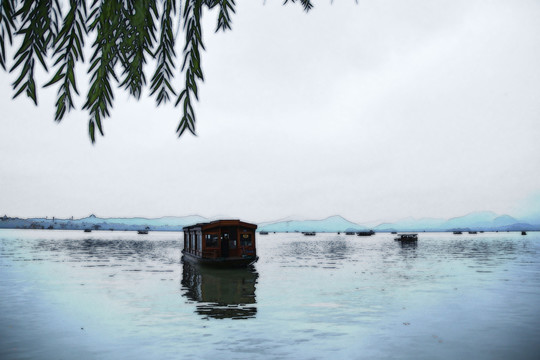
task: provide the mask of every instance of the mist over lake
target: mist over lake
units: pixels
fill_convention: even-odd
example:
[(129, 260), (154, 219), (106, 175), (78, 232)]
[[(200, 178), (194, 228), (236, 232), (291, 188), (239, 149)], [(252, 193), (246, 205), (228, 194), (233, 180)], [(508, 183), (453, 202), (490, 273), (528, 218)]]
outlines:
[(421, 233), (417, 244), (399, 244), (390, 233), (364, 237), (320, 233), (309, 238), (299, 234), (272, 234), (257, 237), (259, 260), (253, 268), (222, 271), (195, 266), (181, 261), (182, 233), (163, 232), (140, 235), (133, 232), (99, 232), (28, 230), (0, 230), (0, 358), (5, 359), (39, 358), (44, 359), (122, 359), (169, 358), (196, 359), (219, 358), (236, 359), (320, 359), (329, 357), (351, 359), (393, 358), (400, 359), (447, 359), (464, 358), (487, 359), (535, 359), (540, 350), (537, 339), (540, 334), (540, 233), (494, 233), (454, 235), (450, 233)]

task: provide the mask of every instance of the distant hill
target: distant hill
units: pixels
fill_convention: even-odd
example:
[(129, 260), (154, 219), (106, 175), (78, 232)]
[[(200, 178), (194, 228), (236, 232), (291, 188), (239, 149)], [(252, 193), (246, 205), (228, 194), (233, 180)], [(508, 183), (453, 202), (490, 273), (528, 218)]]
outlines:
[[(507, 215), (499, 215), (493, 212), (487, 211), (475, 212), (459, 217), (449, 219), (429, 218), (424, 218), (418, 219), (412, 218), (408, 218), (395, 222), (382, 223), (372, 228), (377, 232), (389, 232), (394, 231), (398, 232), (445, 231), (473, 231), (507, 231), (540, 230), (540, 220), (532, 224), (528, 223)], [(323, 220), (298, 221), (294, 220), (280, 221), (265, 223), (259, 226), (259, 231), (278, 232), (310, 231), (323, 232), (364, 231), (370, 229), (364, 225), (351, 222), (340, 216), (333, 216)]]
[(258, 231), (279, 232), (302, 232), (306, 231), (325, 232), (363, 231), (368, 229), (361, 225), (349, 221), (340, 216), (332, 216), (322, 220), (308, 220), (300, 221), (296, 220), (282, 221), (263, 225), (259, 227)]
[[(304, 232), (308, 231), (321, 232), (353, 232), (364, 231), (372, 229), (377, 232), (389, 232), (394, 231), (403, 232), (440, 231), (517, 231), (540, 230), (540, 219), (531, 221), (524, 221), (508, 215), (501, 215), (488, 211), (475, 212), (459, 217), (448, 219), (426, 218), (417, 219), (413, 218), (408, 218), (392, 223), (382, 223), (374, 227), (368, 227), (364, 225), (352, 222), (338, 215), (319, 220), (296, 220), (288, 218), (259, 224), (258, 231), (279, 232)], [(93, 215), (79, 219), (34, 218), (24, 219), (20, 218), (0, 217), (0, 228), (20, 228), (80, 230), (84, 229), (101, 230), (141, 230), (145, 229), (153, 231), (181, 231), (184, 226), (215, 220), (196, 215), (179, 217), (145, 218), (141, 217), (129, 218), (100, 218)]]
[(201, 222), (206, 222), (210, 220), (198, 215), (179, 217), (164, 217), (151, 219), (139, 217), (137, 218), (99, 218), (92, 214), (88, 217), (79, 219), (33, 218), (25, 219), (4, 217), (0, 219), (0, 228), (22, 228), (45, 229), (82, 230), (84, 229), (101, 230), (140, 230), (147, 229), (153, 231), (180, 231), (186, 226)]
[(379, 225), (374, 228), (375, 231), (424, 231), (422, 230), (431, 231), (437, 231), (445, 221), (444, 219), (427, 218), (417, 219), (412, 218), (408, 218), (394, 223), (384, 223)]
[(482, 230), (487, 231), (512, 231), (540, 229), (540, 225), (527, 223), (508, 215), (499, 215), (493, 212), (487, 211), (475, 212), (459, 217), (452, 218), (447, 220), (443, 219), (430, 218), (418, 219), (409, 218), (404, 220), (393, 223), (385, 223), (376, 227), (374, 231), (458, 231), (467, 231), (471, 230), (478, 231)]

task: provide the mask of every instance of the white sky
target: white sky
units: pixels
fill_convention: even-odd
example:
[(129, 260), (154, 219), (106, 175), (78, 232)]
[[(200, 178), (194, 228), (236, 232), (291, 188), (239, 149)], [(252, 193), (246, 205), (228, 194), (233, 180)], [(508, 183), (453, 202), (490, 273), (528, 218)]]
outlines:
[[(306, 15), (299, 5), (282, 6), (282, 1), (238, 0), (232, 32), (214, 34), (216, 13), (205, 13), (205, 52), (202, 58), (206, 81), (200, 88), (200, 102), (196, 105), (198, 138), (187, 134), (178, 140), (175, 133), (181, 110), (170, 105), (158, 109), (146, 90), (140, 103), (118, 89), (112, 118), (104, 120), (105, 135), (92, 147), (87, 134), (88, 115), (80, 110), (71, 113), (58, 125), (53, 120), (56, 89), (39, 89), (39, 108), (22, 96), (13, 101), (10, 84), (17, 76), (1, 73), (0, 212), (13, 216), (111, 216), (220, 215), (258, 222), (292, 216), (299, 219), (318, 218), (339, 214), (356, 223), (409, 217), (453, 217), (480, 210), (514, 214), (537, 210), (540, 188), (540, 1), (486, 1), (458, 0), (440, 1), (360, 0), (357, 6), (353, 0), (316, 1), (314, 10)], [(78, 81), (80, 91), (86, 92), (85, 64)]]

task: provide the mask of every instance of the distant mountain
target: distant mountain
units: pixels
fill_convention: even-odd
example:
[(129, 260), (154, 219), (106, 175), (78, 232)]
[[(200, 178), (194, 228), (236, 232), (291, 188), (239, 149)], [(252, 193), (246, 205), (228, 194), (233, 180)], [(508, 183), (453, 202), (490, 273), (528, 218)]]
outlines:
[(201, 216), (195, 215), (180, 217), (174, 217), (170, 216), (157, 218), (145, 218), (141, 217), (127, 218), (99, 218), (94, 215), (90, 215), (89, 217), (77, 220), (75, 221), (80, 221), (88, 223), (100, 223), (115, 224), (134, 225), (136, 226), (141, 225), (158, 227), (161, 226), (176, 227), (181, 226), (179, 227), (195, 224), (195, 223), (208, 221), (208, 219)]
[[(408, 218), (392, 223), (382, 223), (374, 227), (370, 227), (349, 221), (340, 216), (333, 216), (320, 220), (295, 220), (288, 218), (282, 219), (272, 222), (259, 223), (258, 231), (279, 232), (304, 232), (308, 231), (321, 232), (353, 232), (364, 231), (372, 229), (378, 232), (384, 232), (397, 231), (401, 232), (440, 231), (481, 231), (507, 231), (540, 230), (540, 218), (530, 222), (507, 215), (501, 215), (488, 211), (483, 212), (475, 212), (459, 217), (449, 219), (425, 218), (418, 219)], [(5, 217), (0, 217), (0, 228), (67, 229), (80, 230), (84, 229), (103, 230), (138, 230), (147, 229), (153, 231), (181, 231), (185, 226), (215, 220), (196, 215), (179, 217), (145, 218), (141, 217), (131, 218), (100, 218), (93, 215), (79, 219), (34, 218), (26, 219)]]
[(422, 230), (430, 231), (434, 231), (440, 228), (445, 221), (444, 219), (428, 218), (416, 219), (412, 218), (408, 218), (394, 223), (384, 223), (379, 225), (374, 228), (375, 231), (424, 231)]
[(519, 223), (519, 220), (516, 219), (508, 215), (497, 216), (493, 221), (493, 225), (498, 226), (507, 226)]
[(490, 211), (483, 211), (481, 212), (475, 212), (459, 217), (452, 218), (447, 220), (441, 219), (435, 219), (431, 218), (418, 220), (410, 218), (393, 223), (387, 223), (379, 225), (374, 229), (377, 231), (455, 231), (457, 230), (466, 231), (472, 230), (477, 231), (481, 230), (492, 231), (513, 231), (538, 229), (539, 227), (522, 221), (508, 215), (499, 215)]
[(332, 232), (357, 231), (363, 231), (368, 229), (361, 225), (349, 221), (340, 216), (332, 216), (322, 220), (311, 220), (297, 221), (293, 220), (277, 222), (263, 225), (259, 227), (259, 231), (278, 232), (303, 232), (307, 231), (324, 232)]
[(448, 220), (443, 224), (442, 223), (442, 228), (447, 229), (470, 228), (476, 228), (489, 227), (493, 225), (493, 221), (499, 216), (496, 213), (488, 211), (482, 212), (474, 212), (460, 217), (452, 218)]
[(26, 219), (4, 217), (0, 219), (0, 228), (19, 228), (52, 229), (79, 230), (85, 229), (102, 230), (139, 230), (146, 229), (154, 231), (180, 231), (185, 226), (191, 225), (196, 223), (209, 221), (208, 219), (198, 215), (179, 217), (164, 217), (151, 219), (139, 217), (135, 218), (100, 218), (93, 215), (88, 217), (79, 219), (34, 218)]

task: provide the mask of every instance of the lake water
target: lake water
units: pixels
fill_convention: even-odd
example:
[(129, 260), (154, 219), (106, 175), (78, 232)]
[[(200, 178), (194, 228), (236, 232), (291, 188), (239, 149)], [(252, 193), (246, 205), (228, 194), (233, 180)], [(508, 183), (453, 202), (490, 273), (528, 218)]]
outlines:
[(252, 269), (220, 271), (195, 267), (181, 262), (182, 234), (169, 232), (140, 235), (133, 232), (96, 232), (37, 230), (0, 230), (0, 359), (327, 359), (540, 359), (540, 233), (493, 233), (456, 235), (444, 233), (420, 233), (417, 245), (401, 246), (389, 233), (366, 237), (324, 234), (308, 237), (298, 234), (271, 234), (257, 237), (259, 260)]

